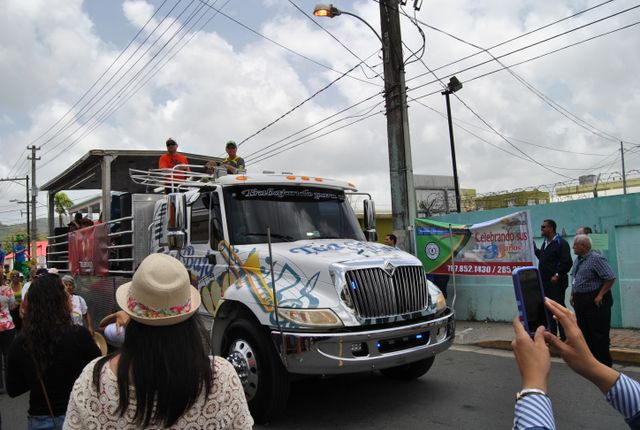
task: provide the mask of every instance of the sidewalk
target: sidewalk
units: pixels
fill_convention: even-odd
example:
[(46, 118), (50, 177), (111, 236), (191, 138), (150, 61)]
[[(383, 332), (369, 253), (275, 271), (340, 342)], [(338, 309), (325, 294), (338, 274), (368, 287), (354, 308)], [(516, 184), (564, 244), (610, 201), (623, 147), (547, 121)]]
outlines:
[[(456, 323), (456, 331), (455, 344), (464, 345), (474, 345), (489, 348), (511, 350), (510, 343), (514, 338), (513, 328), (511, 322), (486, 322), (466, 321), (458, 320)], [(615, 363), (622, 364), (627, 364), (640, 365), (640, 329), (611, 329), (611, 354)]]

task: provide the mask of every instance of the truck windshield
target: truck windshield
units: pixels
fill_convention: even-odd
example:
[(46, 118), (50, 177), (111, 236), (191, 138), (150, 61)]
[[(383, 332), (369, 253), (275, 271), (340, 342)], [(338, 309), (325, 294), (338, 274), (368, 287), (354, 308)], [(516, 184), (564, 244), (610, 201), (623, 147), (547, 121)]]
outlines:
[(365, 240), (357, 219), (346, 199), (343, 191), (329, 189), (309, 187), (251, 185), (245, 186), (229, 187), (224, 190), (226, 211), (231, 244), (254, 244), (267, 242), (267, 227), (270, 227), (272, 242), (290, 242), (301, 240), (339, 238)]

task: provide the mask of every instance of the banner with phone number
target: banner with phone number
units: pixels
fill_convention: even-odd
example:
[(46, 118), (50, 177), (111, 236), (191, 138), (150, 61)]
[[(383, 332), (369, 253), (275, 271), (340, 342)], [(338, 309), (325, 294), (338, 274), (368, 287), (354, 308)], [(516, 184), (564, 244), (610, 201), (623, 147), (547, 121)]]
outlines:
[(416, 219), (416, 237), (417, 255), (428, 273), (443, 274), (453, 274), (467, 276), (511, 276), (512, 271), (519, 267), (532, 266), (534, 261), (534, 250), (530, 219), (528, 211), (522, 211), (481, 223), (465, 225), (449, 223), (427, 219)]

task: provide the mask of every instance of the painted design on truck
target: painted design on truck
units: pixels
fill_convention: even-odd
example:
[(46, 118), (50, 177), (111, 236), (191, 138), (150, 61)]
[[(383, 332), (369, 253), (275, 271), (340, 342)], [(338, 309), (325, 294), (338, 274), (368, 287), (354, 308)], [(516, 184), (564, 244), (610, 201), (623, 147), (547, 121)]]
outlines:
[[(229, 270), (222, 270), (215, 275), (212, 265), (208, 264), (206, 258), (198, 259), (187, 259), (187, 268), (202, 274), (199, 278), (199, 285), (204, 285), (200, 290), (203, 304), (208, 313), (215, 316), (221, 302), (229, 288), (240, 289), (247, 288), (253, 299), (264, 313), (269, 314), (269, 318), (272, 324), (276, 324), (274, 310), (274, 306), (269, 257), (261, 258), (258, 249), (254, 248), (248, 251), (248, 255), (243, 259), (236, 248), (232, 247), (228, 242), (224, 241), (218, 246), (222, 257), (228, 265)], [(320, 271), (309, 277), (302, 274), (287, 262), (281, 264), (274, 260), (274, 275), (279, 306), (290, 308), (317, 308), (320, 300), (312, 294), (320, 276)], [(281, 321), (283, 325), (290, 327), (297, 327), (294, 323)]]

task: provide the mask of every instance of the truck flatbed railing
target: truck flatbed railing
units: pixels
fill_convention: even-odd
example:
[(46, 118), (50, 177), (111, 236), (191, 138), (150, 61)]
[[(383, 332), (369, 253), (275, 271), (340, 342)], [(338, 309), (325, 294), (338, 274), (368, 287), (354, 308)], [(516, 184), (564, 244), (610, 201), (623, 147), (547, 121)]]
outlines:
[[(159, 192), (165, 189), (175, 192), (184, 191), (191, 188), (198, 188), (206, 186), (212, 182), (216, 182), (217, 178), (227, 175), (226, 167), (217, 165), (212, 174), (205, 172), (205, 166), (200, 165), (182, 164), (172, 168), (168, 168), (143, 170), (130, 168), (129, 171), (132, 181), (137, 184), (152, 187)], [(240, 171), (237, 173), (244, 173), (244, 171)]]
[[(134, 270), (133, 265), (133, 250), (134, 246), (133, 241), (133, 229), (131, 228), (133, 220), (133, 216), (128, 216), (108, 221), (104, 224), (108, 225), (110, 231), (107, 235), (109, 242), (108, 248), (109, 256), (109, 274), (132, 275)], [(69, 243), (68, 237), (69, 233), (65, 233), (48, 237), (47, 256), (47, 263), (50, 268), (55, 268), (61, 273), (70, 273), (69, 260), (69, 253), (68, 249)], [(98, 224), (84, 227), (86, 229), (96, 228)]]

